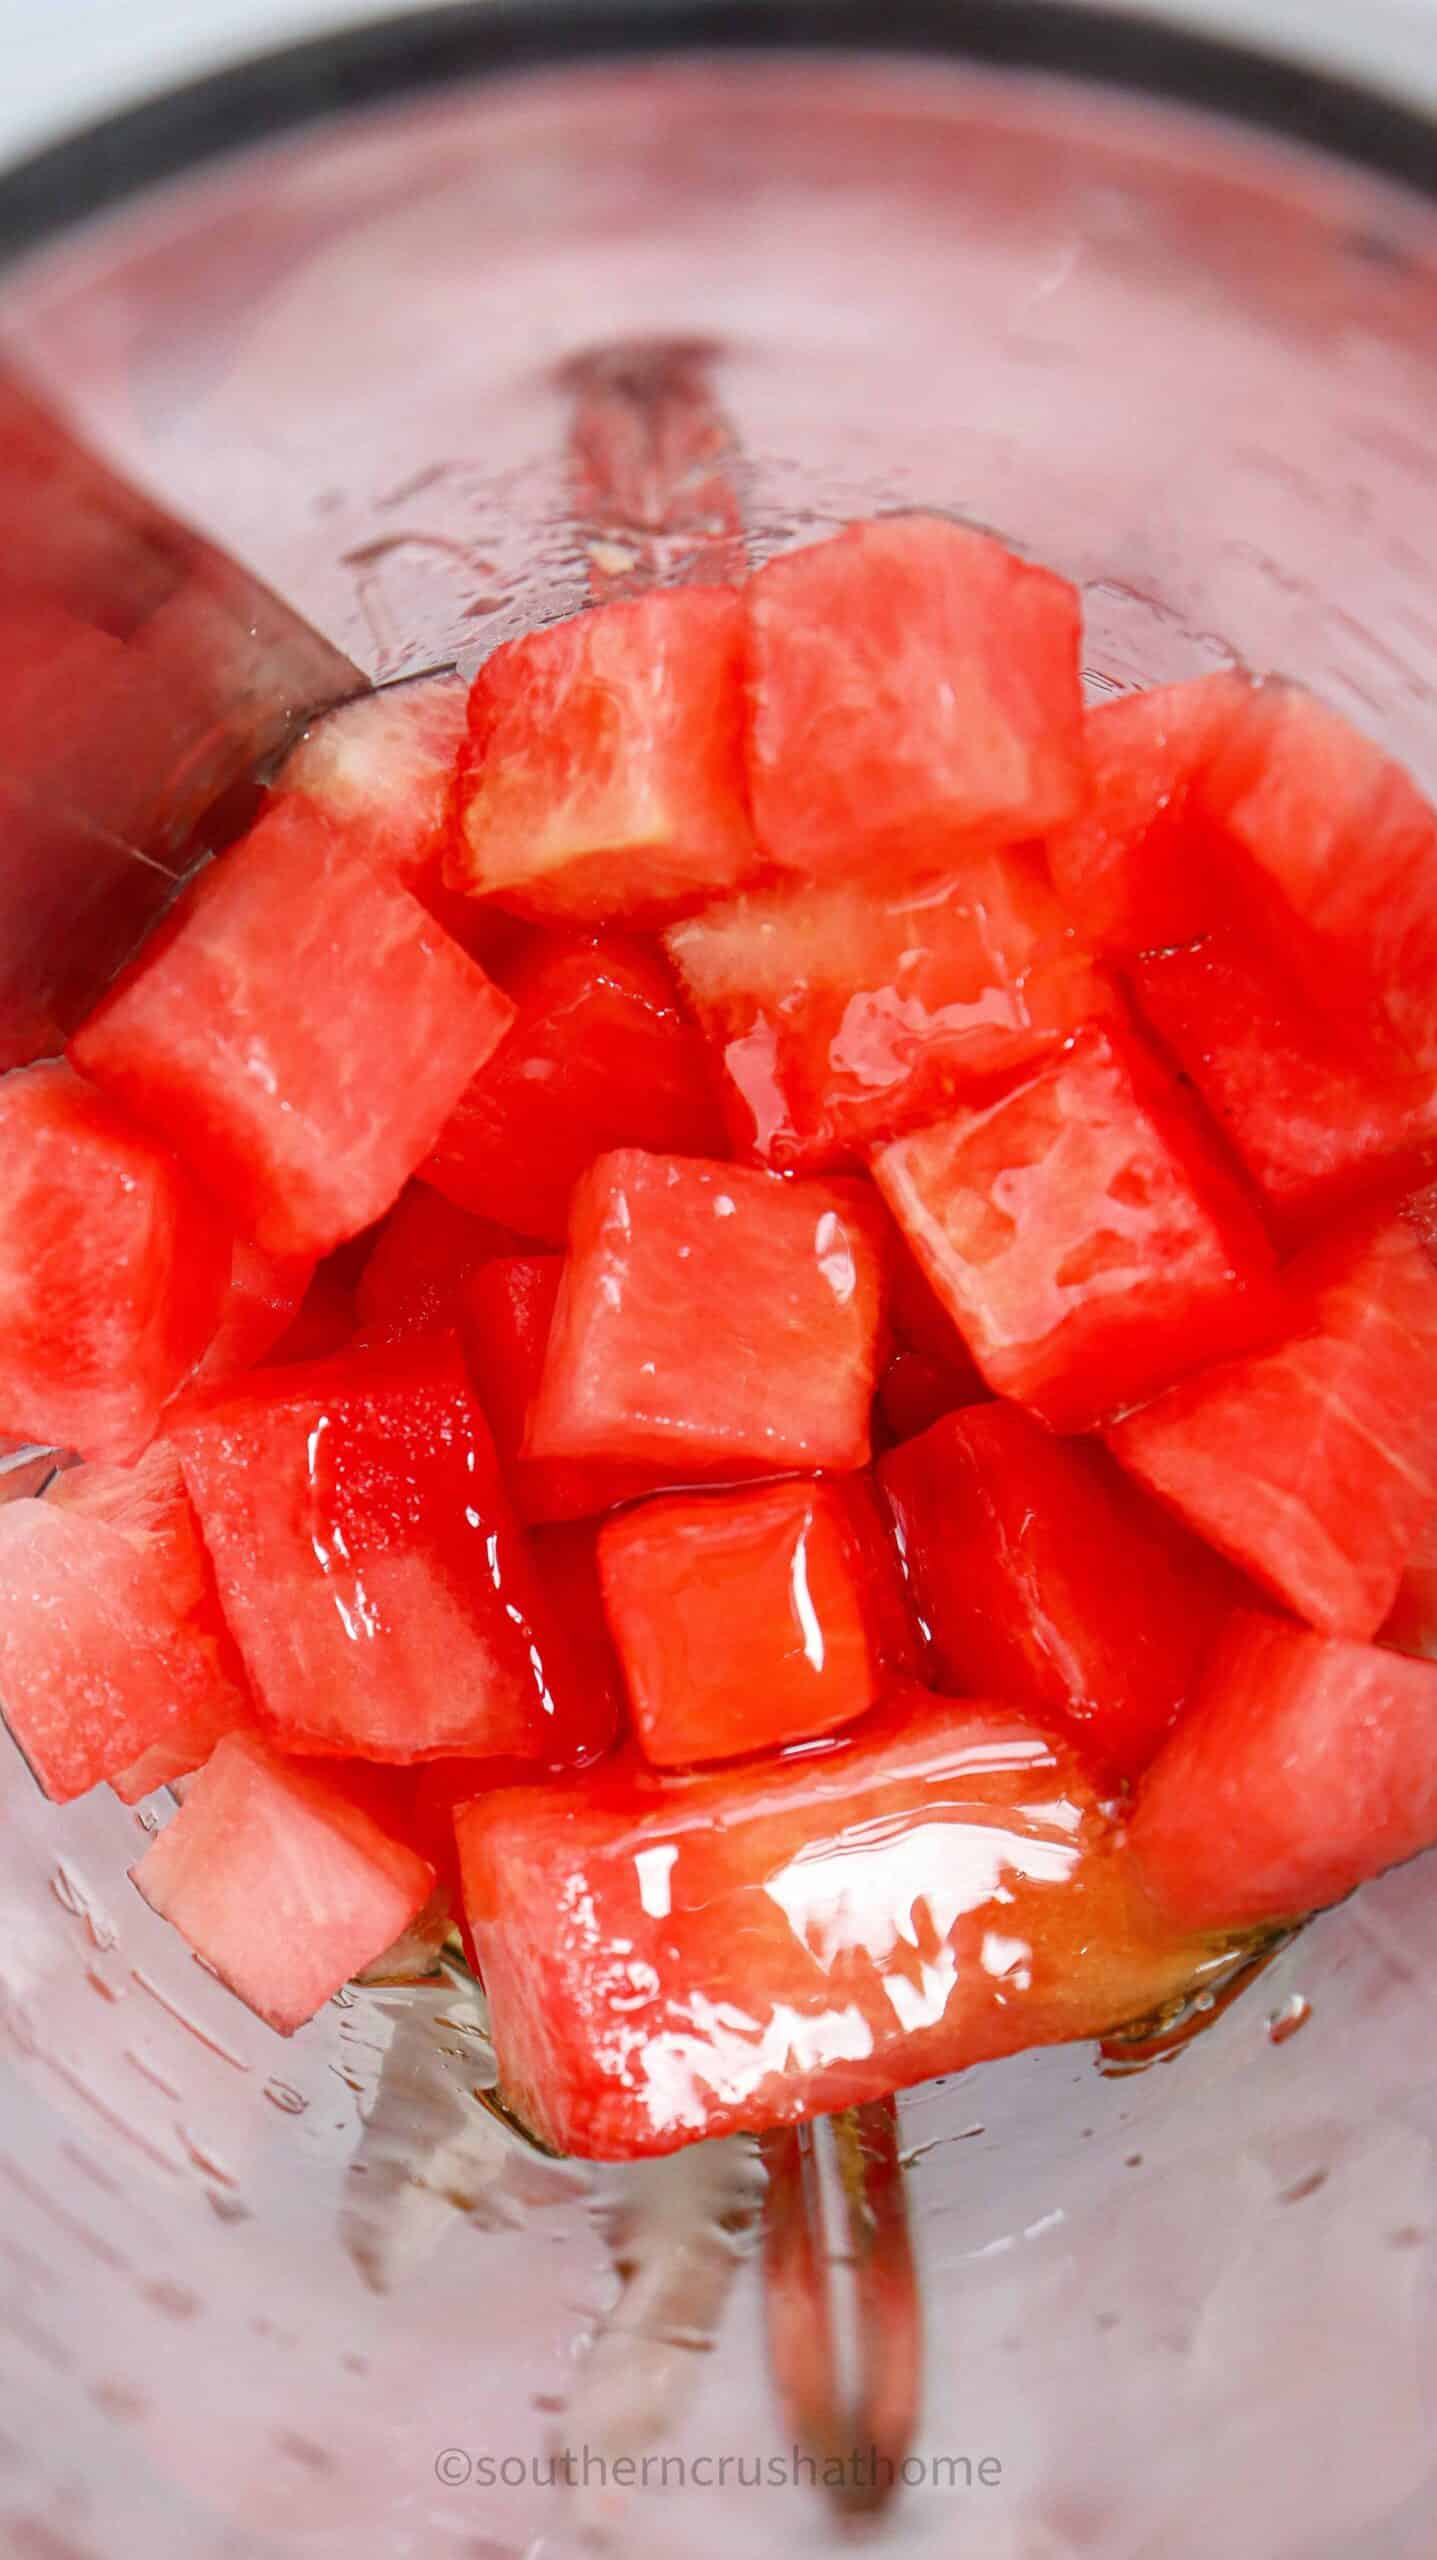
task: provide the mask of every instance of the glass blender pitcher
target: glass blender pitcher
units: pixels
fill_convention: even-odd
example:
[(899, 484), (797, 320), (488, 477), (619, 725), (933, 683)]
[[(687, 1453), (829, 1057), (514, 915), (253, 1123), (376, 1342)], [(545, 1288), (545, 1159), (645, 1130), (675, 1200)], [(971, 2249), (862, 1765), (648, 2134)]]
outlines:
[[(1083, 588), (1094, 695), (1244, 661), (1307, 681), (1437, 788), (1437, 131), (1399, 109), (1219, 46), (1048, 0), (623, 9), (485, 0), (334, 35), (142, 108), (0, 180), (0, 363), (140, 526), (99, 623), (117, 651), (203, 676), (248, 640), (243, 718), (228, 674), (142, 806), (103, 799), (120, 734), (78, 672), (44, 736), (0, 718), (0, 967), (18, 1056), (84, 1000), (202, 841), (204, 813), (312, 709), (359, 684), (457, 661), (582, 602), (590, 569), (570, 472), (574, 368), (608, 347), (691, 348), (725, 424), (751, 556), (894, 505), (954, 509), (1054, 564)], [(94, 1798), (59, 1814), (0, 1752), (0, 2545), (30, 2560), (554, 2560), (602, 2546), (641, 2560), (839, 2553), (856, 2531), (805, 2473), (765, 2364), (759, 2157), (739, 2142), (632, 2169), (592, 2169), (535, 2153), (487, 2105), (493, 2061), (459, 1984), (350, 1990), (287, 2047), (236, 2004), (139, 1901), (125, 1876), (155, 1815)], [(1146, 2070), (1079, 2048), (1028, 2056), (909, 2093), (898, 2115), (927, 2346), (923, 2418), (901, 2490), (862, 2531), (883, 2559), (1419, 2560), (1437, 2515), (1433, 2002), (1437, 1901), (1430, 1861), (1392, 1875), (1308, 1928), (1206, 2035)], [(0, 1487), (33, 1490), (36, 1466), (19, 1452)], [(152, 591), (137, 564), (172, 543)]]

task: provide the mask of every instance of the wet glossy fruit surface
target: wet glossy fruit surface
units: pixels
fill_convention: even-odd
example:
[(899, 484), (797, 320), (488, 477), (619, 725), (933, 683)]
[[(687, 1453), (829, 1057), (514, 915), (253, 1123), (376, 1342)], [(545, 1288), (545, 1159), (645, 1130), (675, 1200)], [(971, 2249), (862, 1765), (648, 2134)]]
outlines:
[[(1150, 1924), (1078, 1761), (1011, 1710), (929, 1699), (908, 1690), (846, 1740), (813, 1753), (667, 1783), (630, 1762), (560, 1787), (515, 1790), (468, 1807), (458, 1818), (467, 1903), (513, 2101), (548, 2142), (600, 2158), (664, 2151), (696, 2136), (797, 2119), (1030, 2044), (1097, 2032), (1159, 2004), (1191, 1978), (1202, 1953)], [(541, 1937), (526, 1916), (540, 1909), (553, 1916)]]

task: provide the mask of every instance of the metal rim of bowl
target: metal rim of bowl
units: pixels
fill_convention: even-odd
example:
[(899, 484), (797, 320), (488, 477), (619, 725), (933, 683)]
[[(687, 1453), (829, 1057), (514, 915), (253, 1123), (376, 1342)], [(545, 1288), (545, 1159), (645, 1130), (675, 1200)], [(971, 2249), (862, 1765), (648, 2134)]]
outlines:
[(355, 23), (234, 63), (71, 132), (0, 173), (0, 262), (8, 261), (157, 183), (309, 123), (469, 79), (647, 56), (880, 53), (1066, 76), (1223, 116), (1360, 166), (1437, 198), (1437, 119), (1339, 75), (1161, 20), (1080, 0), (450, 0), (450, 4)]

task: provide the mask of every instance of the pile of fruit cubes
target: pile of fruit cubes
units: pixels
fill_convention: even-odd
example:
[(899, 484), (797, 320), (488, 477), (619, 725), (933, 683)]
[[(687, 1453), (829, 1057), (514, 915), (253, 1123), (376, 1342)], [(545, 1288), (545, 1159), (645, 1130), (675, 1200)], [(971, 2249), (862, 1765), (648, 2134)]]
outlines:
[(182, 1801), (133, 1869), (141, 1893), (260, 2016), (287, 2033), (397, 1944), (435, 1948), (456, 1928), (484, 1985), (510, 2102), (556, 2148), (618, 2158), (844, 2106), (1021, 2046), (1107, 2032), (1172, 2004), (1234, 1950), (1437, 1838), (1437, 1220), (1437, 817), (1405, 773), (1308, 693), (1231, 669), (1083, 709), (1080, 598), (1063, 579), (952, 521), (911, 515), (854, 525), (727, 588), (688, 586), (601, 605), (496, 650), (473, 683), (431, 678), (346, 705), (300, 743), (250, 832), (193, 881), (66, 1049), (0, 1077), (0, 1432), (64, 1453), (48, 1491), (0, 1507), (0, 1706), (37, 1780), (60, 1803), (104, 1782), (128, 1803), (171, 1785)]

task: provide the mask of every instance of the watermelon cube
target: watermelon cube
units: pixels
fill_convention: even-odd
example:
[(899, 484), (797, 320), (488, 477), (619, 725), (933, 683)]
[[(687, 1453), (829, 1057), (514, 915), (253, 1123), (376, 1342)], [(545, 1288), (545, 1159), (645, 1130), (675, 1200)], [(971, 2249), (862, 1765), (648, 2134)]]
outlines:
[(1152, 1030), (1196, 1088), (1260, 1191), (1276, 1228), (1296, 1241), (1361, 1199), (1408, 1188), (1427, 1153), (1437, 1144), (1437, 1085), (1377, 1052), (1368, 1034), (1313, 1010), (1274, 964), (1235, 935), (1218, 930), (1194, 945), (1150, 954), (1132, 964), (1129, 982)]
[(867, 1593), (873, 1555), (859, 1536), (844, 1484), (796, 1481), (756, 1489), (650, 1501), (606, 1523), (599, 1533), (599, 1556), (609, 1620), (622, 1659), (639, 1747), (656, 1767), (679, 1767), (775, 1748), (835, 1731), (866, 1711), (886, 1685), (880, 1618)]
[(1066, 1041), (1081, 1024), (1112, 1009), (1112, 994), (1059, 904), (1032, 850), (975, 854), (962, 866), (911, 885), (839, 879), (752, 891), (669, 929), (666, 946), (724, 1070), (728, 1118), (738, 1145), (780, 1168), (819, 1168), (853, 1160), (873, 1141), (941, 1114), (954, 1098), (985, 1090)]
[(1178, 1928), (1233, 1929), (1292, 1918), (1339, 1899), (1365, 1879), (1437, 1841), (1437, 1665), (1253, 1613), (1236, 1617), (1212, 1658), (1196, 1701), (1147, 1774), (1131, 1821), (1130, 1851), (1158, 1907)]
[(1119, 1412), (1201, 1364), (1250, 1343), (1273, 1320), (1271, 1249), (1247, 1200), (1180, 1100), (1135, 1042), (1095, 1027), (1079, 1035), (1071, 1050), (989, 1107), (970, 1110), (890, 1143), (874, 1158), (874, 1175), (938, 1295), (952, 1313), (990, 1387), (1025, 1404), (1054, 1429), (1077, 1430)]
[(355, 1348), (326, 1362), (254, 1373), (226, 1396), (199, 1404), (174, 1425), (174, 1438), (216, 1572), (220, 1596), (267, 1726), (285, 1749), (403, 1763), (444, 1754), (562, 1764), (593, 1749), (590, 1712), (550, 1616), (453, 1336), (440, 1336), (410, 1344)]
[(747, 594), (751, 715), (748, 760), (754, 826), (765, 853), (783, 868), (818, 877), (853, 868), (937, 870), (962, 853), (1034, 839), (1075, 814), (1084, 796), (1079, 597), (1067, 581), (1015, 558), (994, 537), (937, 518), (917, 515), (852, 525), (828, 541), (772, 560), (751, 580)]
[(407, 1187), (381, 1226), (364, 1263), (355, 1294), (357, 1320), (368, 1340), (400, 1340), (460, 1325), (465, 1282), (493, 1258), (513, 1251), (516, 1240), (507, 1229), (459, 1209), (424, 1182), (414, 1182)]
[(719, 1152), (724, 1130), (704, 1042), (680, 1009), (671, 976), (658, 954), (628, 936), (555, 935), (505, 973), (519, 1018), (494, 1060), (471, 1083), (422, 1168), (423, 1177), (460, 1208), (501, 1223), (524, 1237), (563, 1242), (574, 1182), (597, 1155), (624, 1144), (677, 1153)]
[(909, 1688), (825, 1749), (670, 1778), (627, 1756), (557, 1786), (502, 1789), (457, 1815), (465, 1894), (507, 2097), (545, 2142), (581, 2157), (620, 2158), (668, 2152), (701, 2137), (769, 2127), (880, 2097), (898, 2087), (1023, 2047), (1105, 2032), (1156, 2008), (1203, 1974), (1205, 1951), (1152, 1919), (1077, 1758), (1009, 1708), (933, 1699)]
[(104, 1096), (58, 1061), (17, 1070), (0, 1079), (0, 1157), (6, 1174), (0, 1202), (0, 1433), (106, 1458), (130, 1458), (152, 1437), (162, 1406), (196, 1365), (220, 1322), (231, 1270), (232, 1236), (186, 1172)]
[(235, 1223), (271, 1253), (313, 1256), (363, 1228), (388, 1207), (513, 1019), (512, 1004), (440, 930), (407, 892), (359, 859), (350, 838), (320, 811), (295, 797), (278, 803), (243, 842), (204, 875), (71, 1043), (75, 1063), (170, 1142), (227, 1204)]
[(135, 1467), (84, 1466), (65, 1472), (49, 1496), (0, 1505), (0, 1709), (44, 1792), (66, 1802), (107, 1778), (128, 1802), (201, 1765), (221, 1735), (253, 1720), (242, 1672), (219, 1613), (209, 1570), (173, 1455), (157, 1443)]
[(1376, 1634), (1393, 1605), (1406, 1558), (1437, 1499), (1437, 1275), (1411, 1229), (1398, 1219), (1322, 1241), (1293, 1263), (1286, 1274), (1287, 1328), (1274, 1345), (1190, 1378), (1110, 1430), (1108, 1442), (1125, 1467), (1296, 1614), (1326, 1634), (1364, 1639)]
[(1049, 834), (1046, 849), (1057, 890), (1084, 932), (1100, 945), (1131, 954), (1193, 941), (1210, 927), (1234, 891), (1220, 823), (1206, 805), (1203, 788), (1209, 770), (1248, 718), (1253, 689), (1245, 676), (1226, 671), (1173, 685), (1124, 695), (1091, 709), (1085, 722), (1085, 751), (1090, 780), (1088, 802), (1070, 822)]
[(467, 727), (467, 688), (458, 674), (444, 673), (391, 684), (361, 695), (321, 718), (290, 752), (276, 780), (276, 794), (298, 794), (341, 825), (356, 848), (423, 899), (436, 878), (448, 822), (456, 765)]
[(1017, 1406), (995, 1402), (951, 1414), (880, 1461), (878, 1475), (894, 1521), (917, 1612), (930, 1635), (929, 1679), (952, 1694), (1001, 1695), (1059, 1722), (1105, 1780), (1129, 1780), (1146, 1764), (1194, 1689), (1203, 1661), (1233, 1597), (1227, 1579), (1208, 1552), (1131, 1485), (1098, 1446), (1056, 1438)]
[(290, 1330), (308, 1293), (317, 1266), (311, 1257), (274, 1254), (240, 1237), (234, 1243), (228, 1291), (222, 1305), (218, 1328), (192, 1377), (194, 1386), (215, 1385), (260, 1363)]
[(530, 1409), (541, 1381), (564, 1265), (562, 1254), (505, 1257), (485, 1264), (466, 1281), (461, 1292), (460, 1328), (474, 1382), (521, 1518), (534, 1524), (587, 1521), (625, 1502), (688, 1485), (741, 1480), (763, 1470), (733, 1462), (713, 1467), (674, 1457), (657, 1462), (529, 1457), (523, 1454)]
[(1353, 1023), (1364, 1037), (1380, 1024), (1398, 1050), (1425, 1071), (1437, 1069), (1433, 990), (1437, 983), (1437, 813), (1405, 771), (1334, 711), (1294, 686), (1272, 681), (1258, 689), (1247, 722), (1208, 778), (1205, 794), (1268, 907), (1273, 945), (1285, 971), (1299, 979), (1316, 1007)]
[(673, 1467), (599, 1460), (531, 1458), (522, 1455), (530, 1407), (541, 1381), (563, 1270), (563, 1256), (556, 1254), (506, 1257), (484, 1264), (465, 1285), (462, 1331), (474, 1381), (521, 1518), (534, 1523), (580, 1521), (673, 1485)]
[(523, 928), (446, 885), (443, 863), (451, 827), (458, 758), (467, 733), (467, 685), (457, 673), (443, 672), (381, 685), (326, 713), (293, 749), (276, 779), (274, 797), (299, 795), (320, 807), (343, 828), (357, 852), (410, 891), (455, 943), (489, 969)]
[[(627, 1702), (623, 1674), (605, 1613), (593, 1524), (575, 1521), (536, 1530), (530, 1548), (550, 1608), (563, 1627), (567, 1653), (584, 1696), (594, 1756), (613, 1745), (627, 1720)], [(492, 1790), (498, 1778), (515, 1776), (515, 1772), (497, 1770), (493, 1762), (447, 1757), (404, 1770), (369, 1771), (368, 1775), (412, 1780), (406, 1825), (399, 1833), (433, 1865), (464, 1940), (466, 1956), (473, 1966), (476, 1958), (463, 1910), (454, 1819), (458, 1807)]]
[(477, 895), (492, 895), (527, 915), (575, 921), (644, 920), (703, 903), (750, 875), (760, 863), (747, 808), (744, 768), (743, 606), (732, 589), (689, 586), (604, 605), (503, 645), (481, 667), (470, 696), (468, 746), (461, 763), (449, 877)]
[(880, 1318), (881, 1280), (878, 1247), (855, 1187), (788, 1181), (755, 1170), (629, 1150), (601, 1157), (575, 1191), (571, 1241), (526, 1445), (527, 1456), (599, 1458), (675, 1466), (852, 1469), (866, 1462)]
[(186, 1793), (185, 1803), (130, 1874), (146, 1901), (181, 1932), (193, 1949), (247, 2005), (281, 2034), (291, 2034), (407, 1931), (432, 1896), (434, 1869), (311, 1769), (284, 1758), (253, 1734), (227, 1737)]

